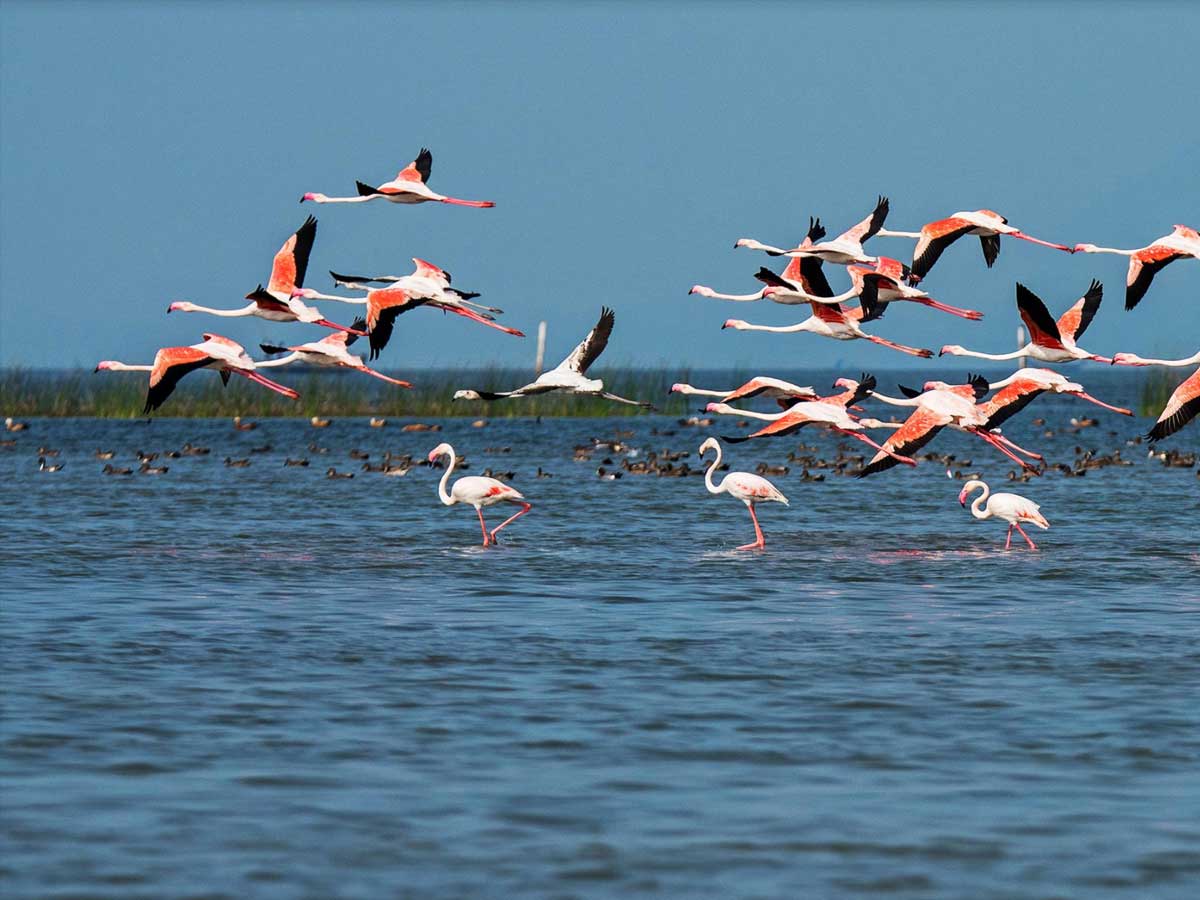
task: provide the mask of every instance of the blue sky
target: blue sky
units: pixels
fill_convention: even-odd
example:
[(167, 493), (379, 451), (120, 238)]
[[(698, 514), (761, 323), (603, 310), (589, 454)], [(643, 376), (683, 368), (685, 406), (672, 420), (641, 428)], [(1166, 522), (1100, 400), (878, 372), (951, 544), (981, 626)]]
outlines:
[[(327, 268), (403, 273), (412, 255), (438, 262), (532, 336), (524, 341), (426, 310), (407, 315), (382, 360), (386, 368), (530, 363), (537, 321), (549, 320), (549, 356), (564, 355), (608, 303), (618, 315), (606, 362), (717, 367), (898, 366), (908, 358), (866, 343), (719, 331), (726, 317), (784, 325), (804, 318), (803, 309), (689, 298), (691, 283), (747, 293), (764, 255), (731, 248), (738, 236), (795, 244), (814, 213), (835, 233), (867, 213), (880, 192), (892, 198), (891, 228), (910, 229), (959, 209), (993, 208), (1034, 235), (1059, 242), (1141, 247), (1179, 221), (1200, 227), (1200, 116), (1196, 115), (1200, 5), (1072, 4), (619, 5), (31, 4), (0, 5), (0, 362), (33, 366), (93, 365), (101, 357), (145, 363), (159, 346), (191, 343), (210, 328), (253, 347), (260, 339), (310, 340), (322, 330), (164, 312), (174, 298), (230, 309), (268, 273), (272, 254), (310, 210), (321, 220), (307, 284), (328, 290)], [(942, 301), (986, 311), (978, 324), (914, 307), (894, 308), (875, 330), (894, 340), (935, 348), (950, 342), (998, 352), (1012, 349), (1016, 324), (1013, 282), (1023, 280), (1057, 313), (1099, 277), (1107, 298), (1083, 345), (1100, 353), (1191, 354), (1200, 339), (1200, 263), (1180, 262), (1163, 272), (1137, 311), (1123, 311), (1124, 258), (1065, 254), (1010, 240), (989, 272), (973, 239), (950, 249), (923, 286)], [(433, 188), (452, 195), (496, 200), (497, 208), (297, 205), (302, 192), (349, 193), (355, 179), (378, 182), (393, 176), (423, 145), (434, 151)], [(876, 238), (875, 250), (908, 259), (912, 242)], [(326, 303), (324, 313), (345, 322), (350, 308)]]

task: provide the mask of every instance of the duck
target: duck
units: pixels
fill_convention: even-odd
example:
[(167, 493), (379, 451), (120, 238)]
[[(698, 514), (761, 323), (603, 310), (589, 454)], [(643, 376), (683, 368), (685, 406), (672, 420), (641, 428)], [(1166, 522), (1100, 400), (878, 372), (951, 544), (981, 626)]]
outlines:
[(234, 416), (232, 422), (234, 429), (241, 431), (250, 431), (257, 428), (257, 423), (252, 421), (243, 421), (242, 416)]
[(115, 450), (103, 450), (97, 449), (94, 454), (95, 458), (98, 460), (105, 461), (113, 459), (115, 456)]
[(354, 448), (349, 451), (349, 458), (357, 460), (366, 460), (370, 458), (370, 453), (357, 448)]
[(335, 467), (330, 467), (326, 472), (326, 477), (330, 479), (351, 479), (355, 477), (354, 473), (348, 472), (338, 472)]
[(327, 454), (330, 450), (325, 447), (321, 447), (314, 443), (310, 443), (308, 447), (309, 452), (320, 455), (321, 454)]
[(309, 467), (309, 460), (306, 458), (293, 459), (289, 457), (284, 460), (284, 467)]
[(169, 467), (165, 466), (161, 466), (155, 467), (151, 466), (149, 461), (144, 461), (139, 469), (139, 473), (145, 475), (160, 475), (165, 474), (169, 471)]
[(45, 457), (39, 455), (39, 472), (50, 473), (58, 472), (63, 468), (63, 464), (47, 465)]
[(553, 477), (553, 473), (546, 472), (539, 466), (536, 471), (535, 476), (537, 478), (549, 478)]
[(29, 424), (22, 422), (16, 421), (11, 417), (6, 417), (5, 422), (6, 430), (10, 432), (18, 432), (27, 430)]
[(317, 416), (312, 416), (310, 419), (310, 425), (315, 428), (326, 428), (331, 424), (331, 420), (327, 418), (321, 418)]
[(770, 465), (764, 462), (760, 462), (756, 467), (755, 472), (760, 475), (769, 475), (780, 476), (787, 475), (790, 470), (788, 466), (782, 465)]
[(104, 474), (114, 476), (123, 476), (132, 475), (132, 469), (124, 467), (119, 468), (107, 463), (101, 472)]
[(620, 479), (622, 476), (622, 472), (618, 471), (614, 471), (610, 472), (603, 467), (599, 467), (596, 471), (598, 478), (605, 481), (614, 481)]
[(402, 426), (401, 432), (419, 432), (440, 431), (442, 426), (437, 424), (415, 423), (409, 423)]
[(369, 427), (376, 428), (381, 428), (387, 425), (387, 418), (377, 418), (373, 417), (369, 419)]
[(186, 441), (181, 450), (182, 454), (188, 456), (194, 456), (207, 455), (210, 453), (210, 449), (206, 447), (195, 446)]
[(248, 458), (238, 459), (236, 460), (229, 457), (225, 457), (224, 464), (226, 467), (237, 468), (244, 468), (250, 466), (251, 462)]
[(39, 447), (38, 452), (39, 456), (51, 457), (55, 457), (59, 456), (60, 452), (58, 449), (53, 449), (45, 447)]
[(269, 443), (258, 447), (253, 447), (248, 451), (252, 454), (263, 454), (271, 452), (273, 448)]

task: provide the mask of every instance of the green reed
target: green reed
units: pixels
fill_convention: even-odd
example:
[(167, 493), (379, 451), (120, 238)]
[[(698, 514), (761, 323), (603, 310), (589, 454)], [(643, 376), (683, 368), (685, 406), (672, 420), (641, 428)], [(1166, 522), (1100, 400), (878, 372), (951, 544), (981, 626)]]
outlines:
[(1138, 415), (1154, 418), (1159, 415), (1173, 392), (1189, 373), (1176, 369), (1156, 367), (1146, 373), (1141, 385), (1138, 401)]
[[(413, 389), (404, 389), (351, 371), (294, 369), (272, 373), (272, 377), (299, 392), (300, 398), (294, 401), (236, 377), (225, 387), (214, 372), (198, 372), (185, 379), (155, 415), (188, 418), (240, 416), (361, 416), (428, 417), (465, 416), (473, 418), (634, 416), (645, 410), (596, 398), (558, 394), (488, 403), (451, 401), (457, 389), (506, 390), (531, 380), (530, 372), (493, 368), (478, 370), (441, 371), (435, 370), (386, 374), (413, 382)], [(88, 371), (59, 372), (12, 368), (0, 370), (0, 416), (141, 418), (148, 378), (145, 373), (92, 373)], [(622, 396), (652, 402), (660, 413), (676, 415), (697, 409), (696, 400), (668, 394), (671, 383), (687, 379), (686, 371), (661, 369), (600, 369), (593, 376), (603, 378), (607, 390)]]

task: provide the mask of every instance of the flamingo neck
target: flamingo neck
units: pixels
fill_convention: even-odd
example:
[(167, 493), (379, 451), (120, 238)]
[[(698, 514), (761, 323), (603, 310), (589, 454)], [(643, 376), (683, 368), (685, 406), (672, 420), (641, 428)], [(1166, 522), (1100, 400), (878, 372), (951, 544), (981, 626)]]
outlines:
[(1090, 253), (1105, 253), (1126, 256), (1133, 256), (1137, 251), (1114, 248), (1100, 247), (1096, 246), (1089, 249), (1085, 249), (1081, 252)]
[(205, 313), (221, 317), (242, 317), (254, 315), (257, 308), (253, 303), (245, 307), (234, 310), (223, 310), (210, 308), (193, 304), (188, 311), (199, 312)]
[(301, 359), (300, 353), (294, 351), (287, 355), (273, 360), (256, 361), (255, 368), (267, 368), (284, 366)]
[(743, 302), (755, 301), (763, 299), (763, 289), (751, 294), (744, 294), (740, 295), (721, 293), (711, 289), (706, 289), (695, 293), (709, 298)]
[(722, 457), (721, 447), (718, 443), (715, 448), (715, 457), (705, 473), (705, 482), (707, 490), (714, 495), (725, 491), (724, 478), (719, 485), (713, 483), (713, 473), (720, 464)]
[(438, 490), (439, 497), (442, 503), (447, 506), (454, 505), (455, 499), (451, 496), (447, 490), (447, 485), (456, 464), (456, 458), (452, 449), (443, 454), (449, 457), (449, 463), (439, 483)]
[(950, 355), (971, 357), (999, 361), (1004, 361), (1030, 355), (1033, 344), (1031, 343), (1015, 351), (1004, 354), (991, 354), (963, 349), (955, 351), (948, 351)]
[(132, 365), (114, 361), (105, 368), (110, 371), (127, 371), (148, 372), (153, 371), (153, 365)]
[(899, 406), (912, 407), (919, 406), (921, 402), (919, 398), (904, 399), (896, 398), (881, 394), (871, 390), (870, 397), (891, 405)]
[(971, 511), (974, 517), (978, 519), (986, 519), (992, 516), (990, 509), (984, 509), (983, 506), (990, 494), (990, 488), (986, 483), (982, 483), (982, 493), (971, 502)]

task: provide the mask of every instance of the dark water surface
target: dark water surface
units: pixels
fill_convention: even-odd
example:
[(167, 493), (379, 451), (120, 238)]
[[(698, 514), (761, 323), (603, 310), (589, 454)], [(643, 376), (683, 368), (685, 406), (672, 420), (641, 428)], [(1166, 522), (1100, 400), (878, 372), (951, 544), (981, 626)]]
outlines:
[[(1124, 440), (1147, 428), (1070, 399), (1041, 399), (1012, 424), (1012, 438), (1070, 463), (1078, 443), (1134, 461), (1071, 479), (1054, 472), (1014, 489), (1040, 503), (1053, 529), (1032, 533), (1042, 552), (1002, 551), (1004, 525), (973, 520), (955, 501), (960, 486), (935, 462), (866, 479), (775, 477), (792, 505), (763, 507), (766, 552), (733, 553), (753, 532), (740, 503), (706, 494), (702, 480), (635, 476), (602, 483), (572, 448), (628, 427), (634, 448), (694, 450), (704, 435), (736, 430), (682, 428), (669, 419), (496, 421), (482, 430), (453, 419), (436, 435), (342, 419), (323, 431), (294, 420), (267, 420), (246, 434), (221, 421), (36, 420), (0, 458), (6, 540), (0, 545), (3, 697), (0, 894), (16, 898), (766, 897), (1195, 897), (1200, 879), (1200, 480), (1193, 469), (1167, 468)], [(438, 504), (433, 470), (329, 482), (325, 468), (358, 469), (348, 450), (424, 452), (449, 439), (472, 466), (511, 469), (536, 508), (484, 551), (472, 509)], [(103, 477), (92, 450), (114, 447), (123, 466), (137, 449), (164, 451), (188, 441), (212, 447), (211, 456), (170, 460), (167, 476)], [(947, 433), (929, 448), (958, 453), (1002, 491), (1010, 465), (979, 442)], [(734, 469), (783, 460), (796, 439), (726, 448)], [(61, 448), (62, 473), (36, 472), (37, 446)], [(1116, 377), (1088, 388), (1117, 403), (1137, 400)], [(270, 443), (247, 469), (226, 469), (221, 459)], [(1095, 413), (1101, 426), (1072, 434), (1066, 419)], [(1194, 425), (1168, 445), (1195, 451), (1200, 433)], [(283, 458), (304, 455), (311, 468), (283, 468)], [(836, 440), (802, 433), (832, 456)], [(1029, 423), (1045, 415), (1052, 437)]]

